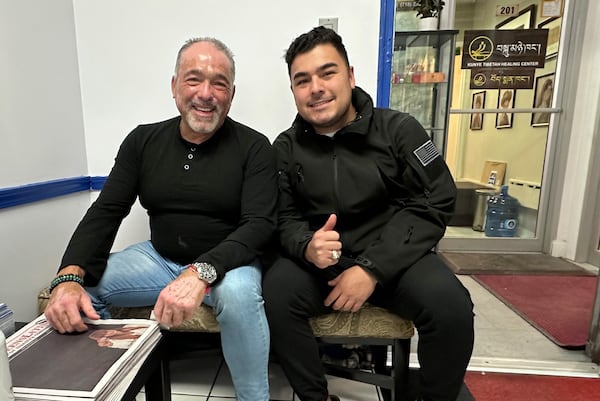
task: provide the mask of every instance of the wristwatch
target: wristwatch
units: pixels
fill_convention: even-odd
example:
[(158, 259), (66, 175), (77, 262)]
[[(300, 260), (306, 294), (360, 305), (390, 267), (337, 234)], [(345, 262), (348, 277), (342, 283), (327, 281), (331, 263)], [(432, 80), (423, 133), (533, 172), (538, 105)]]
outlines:
[(190, 266), (197, 274), (199, 279), (204, 281), (208, 283), (209, 285), (215, 282), (217, 278), (217, 273), (216, 269), (212, 264), (204, 262), (193, 262)]

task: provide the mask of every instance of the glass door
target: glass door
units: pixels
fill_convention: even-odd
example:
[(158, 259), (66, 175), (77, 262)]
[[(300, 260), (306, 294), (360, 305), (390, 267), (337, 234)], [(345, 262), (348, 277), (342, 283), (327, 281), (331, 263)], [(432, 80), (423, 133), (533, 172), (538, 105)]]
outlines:
[[(440, 250), (467, 251), (524, 251), (537, 252), (542, 251), (546, 202), (544, 194), (552, 161), (549, 157), (550, 140), (560, 122), (560, 116), (557, 68), (561, 59), (559, 52), (563, 17), (541, 17), (537, 7), (538, 1), (523, 1), (510, 15), (497, 13), (500, 5), (513, 6), (514, 2), (491, 0), (461, 1), (446, 1), (446, 7), (453, 7), (454, 22), (447, 25), (455, 27), (450, 46), (441, 51), (430, 43), (432, 37), (442, 38), (446, 30), (420, 31), (427, 39), (427, 51), (421, 49), (418, 57), (412, 57), (416, 49), (411, 49), (409, 37), (418, 37), (418, 19), (410, 1), (383, 1), (382, 5), (382, 43), (380, 53), (380, 81), (378, 93), (378, 105), (412, 113), (430, 131), (434, 142), (441, 149), (454, 177), (458, 190), (456, 212), (439, 246)], [(535, 30), (541, 30), (546, 40), (537, 68), (506, 68), (501, 65), (478, 69), (466, 68), (463, 62), (464, 52), (474, 52), (478, 32), (496, 31), (505, 42), (495, 44), (492, 51), (501, 46), (505, 54), (521, 51), (517, 48), (522, 38), (534, 37)], [(518, 207), (506, 224), (512, 224), (509, 236), (499, 237), (485, 229), (489, 212), (488, 199), (499, 194), (504, 185), (510, 197), (518, 202)], [(424, 85), (407, 76), (416, 69), (447, 73), (447, 82), (443, 83), (448, 93), (442, 105), (430, 99), (440, 93), (442, 83)], [(430, 68), (432, 54), (434, 58), (447, 57), (447, 67), (440, 69), (441, 65)], [(447, 119), (434, 118), (433, 106), (437, 112), (447, 112)]]

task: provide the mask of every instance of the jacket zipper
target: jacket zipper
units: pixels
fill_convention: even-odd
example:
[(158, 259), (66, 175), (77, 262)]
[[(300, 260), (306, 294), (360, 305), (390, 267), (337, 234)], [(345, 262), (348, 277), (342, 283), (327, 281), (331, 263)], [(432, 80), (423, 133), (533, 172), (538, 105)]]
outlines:
[(334, 205), (336, 209), (336, 213), (339, 213), (340, 209), (339, 199), (338, 195), (339, 193), (338, 188), (339, 190), (338, 173), (338, 162), (334, 143), (333, 148), (332, 160), (333, 162), (333, 174), (334, 186), (333, 191)]

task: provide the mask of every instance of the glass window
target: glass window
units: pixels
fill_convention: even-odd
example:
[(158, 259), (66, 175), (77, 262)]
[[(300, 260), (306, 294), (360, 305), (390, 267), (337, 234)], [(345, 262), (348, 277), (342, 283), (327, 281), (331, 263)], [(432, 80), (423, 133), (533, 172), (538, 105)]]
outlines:
[[(446, 232), (446, 238), (490, 238), (490, 232), (486, 232), (487, 200), (498, 193), (505, 184), (508, 194), (519, 202), (514, 237), (530, 239), (535, 238), (538, 227), (539, 204), (548, 138), (551, 126), (559, 115), (553, 106), (556, 70), (562, 21), (562, 17), (542, 17), (537, 1), (512, 2), (495, 0), (458, 0), (446, 3), (454, 6), (454, 32), (421, 27), (422, 22), (414, 9), (415, 2), (396, 0), (394, 10), (393, 46), (389, 94), (389, 107), (413, 114), (425, 127), (444, 154), (459, 189), (455, 216)], [(466, 68), (463, 63), (463, 52), (482, 52), (486, 49), (473, 49), (477, 32), (486, 32), (502, 37), (490, 46), (503, 50), (509, 64), (500, 59), (481, 68)], [(533, 62), (515, 63), (517, 51), (535, 53), (538, 66), (526, 68), (522, 66)], [(524, 30), (545, 29), (539, 33)], [(449, 42), (454, 49), (447, 49)], [(545, 49), (540, 47), (543, 40)]]

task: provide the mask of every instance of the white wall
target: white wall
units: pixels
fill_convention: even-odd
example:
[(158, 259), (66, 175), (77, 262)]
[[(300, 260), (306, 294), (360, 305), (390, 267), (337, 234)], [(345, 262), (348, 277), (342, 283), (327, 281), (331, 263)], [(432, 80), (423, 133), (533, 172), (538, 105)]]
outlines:
[(285, 63), (283, 59), (284, 51), (295, 37), (317, 25), (319, 17), (339, 17), (339, 31), (348, 49), (351, 63), (355, 65), (358, 83), (374, 96), (376, 92), (377, 75), (380, 2), (369, 0), (309, 0), (298, 2), (263, 0), (244, 2), (229, 0), (214, 2), (191, 0), (158, 1), (136, 0), (113, 0), (97, 1), (73, 0), (78, 44), (86, 139), (88, 150), (90, 174), (95, 175), (106, 175), (111, 167), (114, 154), (123, 137), (138, 124), (162, 120), (178, 114), (170, 91), (170, 82), (178, 49), (189, 38), (199, 36), (213, 36), (225, 42), (234, 53), (236, 62), (236, 92), (230, 116), (255, 128), (272, 139), (289, 126), (295, 114), (295, 109), (290, 91)]
[(72, 232), (90, 203), (89, 193), (81, 193), (56, 198), (46, 201), (0, 210), (0, 252), (1, 258), (0, 301), (5, 303), (15, 312), (15, 321), (28, 321), (37, 315), (37, 295), (41, 289), (45, 288), (56, 273), (63, 252)]
[(0, 93), (0, 188), (85, 174), (86, 158), (84, 143), (81, 101), (72, 5), (70, 0), (59, 0), (51, 2), (40, 0), (0, 0)]
[[(55, 0), (51, 2), (42, 0), (0, 0), (0, 169), (0, 188), (10, 187), (54, 179), (87, 175), (87, 164), (85, 148), (73, 12), (71, 0)], [(13, 208), (0, 209), (0, 278), (0, 302), (6, 303), (14, 310), (16, 320), (29, 320), (36, 315), (36, 294), (54, 275), (63, 249), (76, 223), (89, 204), (89, 193), (82, 193)]]
[[(376, 96), (380, 2), (371, 0), (306, 0), (301, 3), (275, 0), (205, 2), (194, 0), (110, 0), (98, 1), (76, 0), (0, 0), (0, 50), (3, 60), (0, 64), (0, 188), (52, 179), (83, 175), (107, 175), (118, 147), (125, 135), (138, 124), (162, 120), (178, 114), (170, 94), (170, 81), (178, 48), (191, 36), (213, 36), (223, 40), (234, 52), (237, 71), (236, 94), (230, 116), (262, 132), (271, 139), (289, 126), (295, 114), (283, 54), (294, 37), (318, 25), (318, 17), (339, 17), (338, 31), (343, 37), (360, 86)], [(19, 207), (0, 210), (0, 254), (3, 260), (0, 299), (14, 309), (16, 320), (31, 320), (36, 314), (36, 294), (53, 276), (70, 235), (90, 202), (90, 194), (78, 194)], [(116, 249), (148, 236), (145, 213), (138, 206), (126, 220), (115, 244)]]

